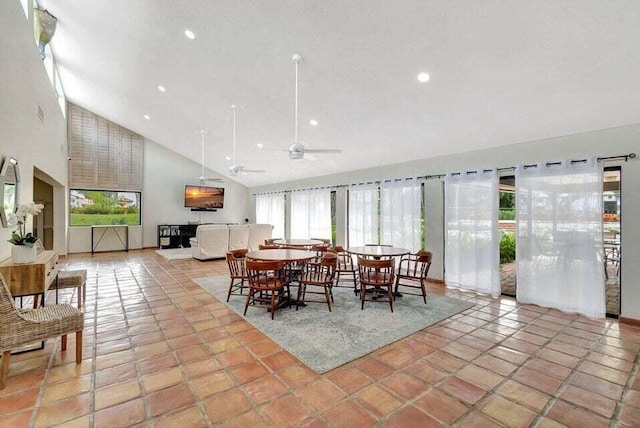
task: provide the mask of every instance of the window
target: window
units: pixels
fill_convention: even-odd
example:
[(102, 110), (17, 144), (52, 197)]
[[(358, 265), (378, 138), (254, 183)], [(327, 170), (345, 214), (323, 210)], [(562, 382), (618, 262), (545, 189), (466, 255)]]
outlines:
[(70, 192), (70, 226), (113, 225), (141, 225), (141, 192), (90, 190), (72, 189)]
[(379, 244), (379, 190), (377, 185), (370, 185), (359, 185), (353, 186), (349, 189), (348, 204), (348, 246), (360, 246), (368, 244)]
[(423, 249), (424, 245), (422, 222), (422, 185), (414, 180), (406, 181), (399, 181), (385, 182), (381, 184), (380, 221), (380, 243), (389, 244), (399, 247), (409, 249), (413, 252)]
[(296, 191), (292, 192), (291, 211), (291, 238), (331, 238), (331, 193), (327, 188), (318, 190)]
[(272, 194), (256, 195), (256, 223), (263, 224), (270, 224), (274, 226), (272, 237), (277, 237), (284, 238), (285, 234), (285, 229), (284, 225), (285, 221), (285, 193), (278, 193), (276, 194)]

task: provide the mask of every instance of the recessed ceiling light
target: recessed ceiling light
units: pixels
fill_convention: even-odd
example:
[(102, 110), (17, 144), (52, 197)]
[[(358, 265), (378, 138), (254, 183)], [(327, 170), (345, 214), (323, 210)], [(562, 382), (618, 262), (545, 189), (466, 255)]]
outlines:
[(263, 144), (262, 143), (258, 143), (257, 146), (260, 150), (261, 149), (263, 148)]
[(429, 74), (425, 72), (420, 72), (417, 77), (419, 82), (424, 83), (424, 82), (428, 82), (430, 79), (430, 78)]
[(166, 88), (164, 86), (160, 85), (157, 86), (159, 87), (157, 87), (160, 92), (166, 92)]
[(146, 113), (143, 117), (147, 120), (150, 120), (150, 116), (147, 114)]
[(310, 121), (310, 125), (312, 126), (316, 126), (318, 125), (318, 121), (314, 119), (311, 119)]
[(231, 157), (227, 156), (226, 155), (225, 160), (230, 161), (231, 159)]
[(185, 29), (184, 33), (186, 37), (192, 40), (195, 39), (195, 35), (191, 30), (187, 29)]

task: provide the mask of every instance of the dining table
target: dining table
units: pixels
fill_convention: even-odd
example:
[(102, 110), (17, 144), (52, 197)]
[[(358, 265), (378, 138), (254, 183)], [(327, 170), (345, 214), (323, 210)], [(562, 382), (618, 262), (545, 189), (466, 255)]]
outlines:
[[(381, 259), (383, 257), (399, 257), (410, 253), (410, 250), (404, 248), (385, 245), (366, 245), (364, 246), (360, 246), (350, 247), (346, 250), (348, 253), (366, 257), (371, 257), (377, 260)], [(401, 292), (394, 292), (394, 297), (402, 297)]]
[(314, 246), (322, 245), (325, 243), (321, 240), (315, 239), (277, 239), (273, 241), (273, 245), (299, 248), (303, 249), (310, 248)]

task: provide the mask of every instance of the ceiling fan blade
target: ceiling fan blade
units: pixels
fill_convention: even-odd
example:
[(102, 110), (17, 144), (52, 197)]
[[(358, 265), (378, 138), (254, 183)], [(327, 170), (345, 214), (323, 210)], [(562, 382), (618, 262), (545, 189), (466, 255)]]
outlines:
[(306, 150), (303, 156), (303, 159), (311, 161), (316, 161), (317, 159), (317, 157), (311, 154), (307, 153), (307, 151)]
[(220, 178), (210, 177), (201, 176), (197, 179), (200, 181), (205, 182), (203, 181), (208, 181), (223, 182), (224, 180)]
[(266, 170), (262, 170), (248, 169), (243, 168), (242, 170), (243, 172), (252, 173), (266, 173)]
[(306, 149), (305, 147), (305, 152), (318, 153), (342, 153), (342, 150), (338, 149)]

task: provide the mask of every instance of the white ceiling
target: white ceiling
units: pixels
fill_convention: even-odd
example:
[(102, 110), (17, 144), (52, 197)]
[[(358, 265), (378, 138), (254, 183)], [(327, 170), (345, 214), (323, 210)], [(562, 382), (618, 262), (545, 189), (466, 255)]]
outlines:
[[(237, 181), (250, 186), (310, 177), (634, 123), (640, 120), (640, 1), (486, 0), (280, 0), (276, 1), (130, 0), (42, 0), (38, 1), (60, 20), (52, 44), (68, 99), (200, 163), (200, 128), (208, 130), (206, 166), (226, 175), (232, 148), (232, 102), (239, 106), (237, 125), (237, 163), (251, 169), (267, 169), (267, 173), (233, 177)], [(300, 140), (309, 148), (340, 148), (343, 154), (318, 154), (315, 161), (289, 161), (286, 151), (258, 150), (256, 145), (285, 150), (293, 141), (294, 53), (300, 53)], [(432, 76), (429, 82), (421, 85), (415, 76), (423, 70)], [(195, 41), (184, 37), (186, 27), (196, 34)], [(319, 121), (317, 128), (309, 125), (311, 117)], [(158, 84), (167, 87), (165, 94), (158, 91)]]

